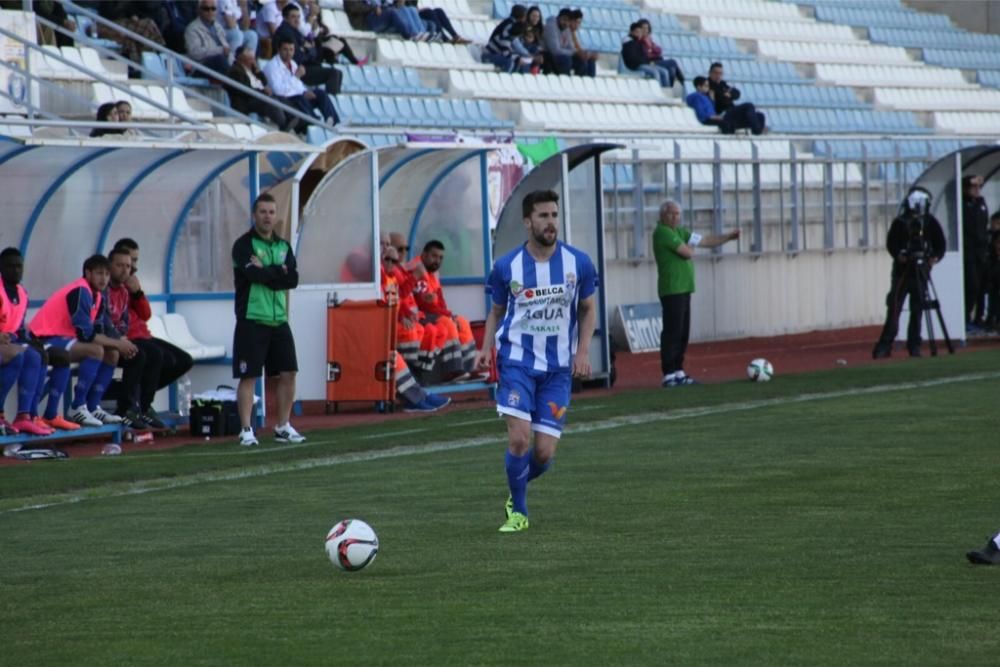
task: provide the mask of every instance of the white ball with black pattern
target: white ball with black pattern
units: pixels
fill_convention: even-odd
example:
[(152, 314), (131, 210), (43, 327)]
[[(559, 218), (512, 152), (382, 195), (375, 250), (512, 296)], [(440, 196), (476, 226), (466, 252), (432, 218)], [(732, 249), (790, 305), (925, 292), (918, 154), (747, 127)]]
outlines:
[(763, 358), (756, 358), (749, 363), (746, 370), (748, 378), (752, 381), (757, 382), (768, 382), (772, 377), (774, 372), (772, 364), (767, 360)]

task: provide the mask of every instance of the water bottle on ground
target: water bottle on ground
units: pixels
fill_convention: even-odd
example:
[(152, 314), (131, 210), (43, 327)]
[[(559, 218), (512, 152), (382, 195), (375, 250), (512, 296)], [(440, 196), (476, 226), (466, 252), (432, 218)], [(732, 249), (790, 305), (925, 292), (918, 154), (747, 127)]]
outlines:
[(177, 381), (178, 397), (178, 411), (181, 416), (185, 417), (189, 416), (192, 397), (192, 386), (189, 376), (186, 374)]

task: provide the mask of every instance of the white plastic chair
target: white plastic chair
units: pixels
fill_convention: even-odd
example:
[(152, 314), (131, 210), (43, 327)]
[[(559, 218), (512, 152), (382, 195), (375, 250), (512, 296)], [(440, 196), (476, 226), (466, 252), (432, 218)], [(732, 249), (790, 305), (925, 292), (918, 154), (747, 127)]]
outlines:
[(176, 313), (168, 313), (163, 316), (163, 323), (168, 335), (167, 340), (189, 353), (193, 359), (198, 360), (225, 357), (225, 345), (213, 346), (206, 345), (194, 338), (183, 315)]

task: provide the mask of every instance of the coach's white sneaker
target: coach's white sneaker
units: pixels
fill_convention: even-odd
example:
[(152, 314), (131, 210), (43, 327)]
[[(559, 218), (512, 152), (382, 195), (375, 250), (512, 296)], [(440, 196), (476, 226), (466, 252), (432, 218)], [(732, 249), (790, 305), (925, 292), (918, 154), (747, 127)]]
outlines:
[(72, 410), (67, 416), (70, 422), (74, 422), (83, 426), (98, 427), (102, 426), (105, 424), (88, 410), (85, 404), (80, 406), (80, 407)]
[(275, 439), (277, 442), (298, 443), (304, 442), (306, 438), (300, 434), (288, 423), (275, 427)]
[(99, 405), (91, 414), (105, 425), (119, 424), (123, 423), (123, 418), (117, 415), (110, 414), (104, 411)]
[(259, 443), (252, 429), (243, 429), (240, 433), (239, 445), (246, 447), (255, 446), (259, 444)]

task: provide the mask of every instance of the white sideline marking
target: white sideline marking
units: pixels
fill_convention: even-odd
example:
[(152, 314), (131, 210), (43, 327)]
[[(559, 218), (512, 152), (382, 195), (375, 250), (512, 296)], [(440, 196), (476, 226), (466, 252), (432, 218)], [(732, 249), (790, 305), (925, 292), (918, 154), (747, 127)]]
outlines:
[[(196, 473), (182, 477), (122, 484), (111, 484), (75, 494), (54, 494), (43, 497), (52, 499), (46, 502), (27, 499), (27, 504), (0, 510), (0, 514), (5, 514), (68, 505), (90, 500), (105, 499), (178, 489), (199, 484), (232, 481), (345, 464), (473, 448), (491, 444), (501, 444), (506, 440), (505, 435), (494, 437), (482, 437), (446, 442), (407, 446), (400, 446), (382, 450), (341, 454), (313, 459), (267, 464), (219, 473)], [(933, 380), (811, 394), (677, 410), (672, 412), (621, 416), (568, 427), (566, 434), (588, 433), (651, 423), (673, 421), (715, 414), (747, 411), (764, 408), (815, 401), (883, 393), (1000, 378), (1000, 372), (991, 372), (941, 378)], [(332, 439), (309, 444), (333, 444)]]

